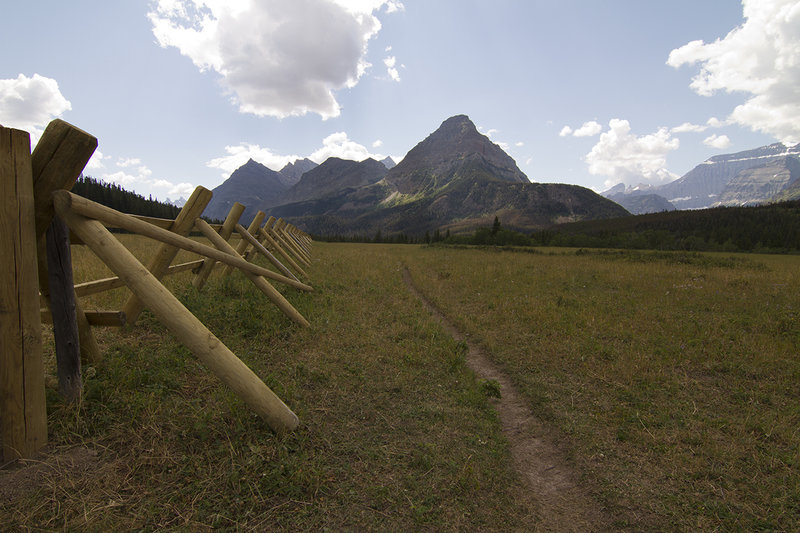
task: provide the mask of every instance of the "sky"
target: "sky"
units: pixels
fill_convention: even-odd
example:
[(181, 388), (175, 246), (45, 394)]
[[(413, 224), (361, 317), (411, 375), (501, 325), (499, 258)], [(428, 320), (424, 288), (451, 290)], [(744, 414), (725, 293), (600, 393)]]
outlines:
[(661, 184), (678, 178), (709, 157), (779, 142), (800, 143), (800, 0), (282, 0), (27, 0), (21, 3), (4, 0), (0, 25), (0, 124), (29, 131), (34, 144), (49, 121), (59, 117), (98, 137), (99, 145), (84, 174), (163, 200), (187, 197), (198, 184), (213, 190), (250, 158), (276, 170), (304, 156), (320, 163), (331, 156), (357, 160), (390, 156), (397, 161), (449, 117), (466, 113), (480, 130), (508, 152), (531, 181), (578, 184), (601, 192), (616, 184)]

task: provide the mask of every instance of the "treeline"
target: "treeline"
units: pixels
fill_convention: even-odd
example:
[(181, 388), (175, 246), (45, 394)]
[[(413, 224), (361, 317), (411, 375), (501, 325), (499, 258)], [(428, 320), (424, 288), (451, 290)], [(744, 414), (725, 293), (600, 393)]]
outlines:
[(118, 185), (89, 177), (81, 176), (72, 187), (72, 192), (83, 197), (106, 206), (125, 213), (152, 217), (156, 218), (173, 219), (179, 214), (180, 208), (168, 203), (156, 200), (151, 197), (147, 198), (133, 192), (127, 191)]
[(565, 224), (532, 234), (531, 239), (538, 245), (608, 248), (703, 251), (788, 253), (800, 251), (800, 201), (789, 201), (775, 204), (747, 207), (721, 207), (701, 210), (665, 212), (606, 220)]
[(645, 249), (674, 251), (706, 251), (792, 253), (800, 252), (800, 200), (752, 207), (724, 207), (691, 211), (678, 211), (563, 224), (529, 234), (504, 229), (496, 219), (493, 227), (479, 228), (473, 235), (455, 236), (444, 240), (444, 243), (507, 246), (542, 246), (596, 248)]

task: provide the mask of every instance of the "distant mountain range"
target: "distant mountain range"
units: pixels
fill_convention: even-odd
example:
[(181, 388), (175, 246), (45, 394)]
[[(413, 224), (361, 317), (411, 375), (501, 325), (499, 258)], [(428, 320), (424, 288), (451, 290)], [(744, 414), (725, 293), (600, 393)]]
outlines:
[(439, 128), (416, 146), (396, 166), (390, 158), (381, 162), (370, 159), (359, 162), (330, 158), (320, 165), (309, 168), (293, 183), (288, 183), (287, 168), (275, 172), (251, 160), (233, 173), (230, 178), (214, 190), (214, 196), (204, 215), (214, 218), (223, 219), (235, 200), (249, 207), (242, 218), (250, 219), (258, 209), (285, 218), (307, 232), (324, 235), (364, 234), (373, 232), (419, 234), (437, 229), (466, 230), (490, 224), (496, 215), (506, 227), (522, 230), (540, 229), (554, 223), (622, 216), (629, 214), (624, 208), (586, 188), (572, 185), (531, 183), (509, 155), (479, 132), (467, 116), (459, 115), (445, 120)]
[(601, 194), (623, 206), (634, 214), (639, 214), (676, 209), (696, 209), (720, 206), (741, 206), (763, 204), (800, 198), (800, 144), (790, 147), (778, 143), (732, 154), (714, 156), (694, 168), (682, 177), (670, 183), (656, 187), (643, 186), (628, 188), (621, 184)]

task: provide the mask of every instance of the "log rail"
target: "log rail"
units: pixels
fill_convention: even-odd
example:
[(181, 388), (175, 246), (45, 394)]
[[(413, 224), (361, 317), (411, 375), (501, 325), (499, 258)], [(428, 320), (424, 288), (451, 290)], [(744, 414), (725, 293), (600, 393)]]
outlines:
[[(247, 229), (238, 223), (245, 207), (235, 202), (223, 225), (212, 225), (199, 218), (213, 193), (199, 186), (175, 220), (128, 215), (69, 193), (97, 146), (97, 138), (59, 119), (50, 123), (32, 153), (29, 133), (0, 126), (0, 285), (0, 441), (3, 463), (34, 456), (48, 442), (41, 323), (53, 324), (60, 392), (66, 401), (78, 401), (81, 394), (81, 360), (96, 363), (103, 359), (91, 328), (133, 326), (143, 308), (147, 308), (221, 380), (246, 402), (277, 434), (294, 430), (299, 422), (297, 416), (260, 379), (161, 284), (162, 277), (190, 270), (194, 272), (193, 286), (201, 290), (215, 266), (225, 265), (225, 275), (240, 270), (262, 293), (297, 325), (309, 326), (307, 321), (271, 283), (280, 283), (303, 292), (313, 290), (301, 265), (310, 266), (310, 237), (292, 225), (272, 217), (262, 226), (266, 215), (261, 211)], [(70, 244), (86, 244), (117, 276), (73, 284)], [(141, 264), (108, 230), (109, 226), (139, 234), (162, 243), (147, 266)], [(126, 286), (132, 294), (120, 311), (84, 311), (78, 298)], [(196, 253), (201, 258), (173, 265), (172, 261), (181, 249)], [(260, 253), (277, 272), (249, 261)], [(190, 231), (199, 231), (212, 246), (187, 237)], [(234, 235), (241, 238), (236, 249), (228, 242)]]

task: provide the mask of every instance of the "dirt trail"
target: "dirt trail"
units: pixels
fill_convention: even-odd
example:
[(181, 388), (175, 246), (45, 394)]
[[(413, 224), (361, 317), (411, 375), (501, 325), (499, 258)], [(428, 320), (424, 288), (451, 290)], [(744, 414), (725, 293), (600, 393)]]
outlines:
[(528, 486), (529, 492), (522, 496), (531, 509), (542, 518), (541, 531), (578, 531), (582, 532), (607, 531), (611, 528), (610, 521), (603, 509), (578, 483), (578, 476), (571, 467), (564, 454), (557, 446), (554, 432), (534, 416), (509, 378), (493, 364), (482, 349), (459, 331), (453, 323), (421, 293), (415, 285), (408, 269), (403, 268), (403, 278), (410, 291), (417, 296), (429, 311), (456, 340), (465, 342), (468, 347), (467, 364), (482, 379), (495, 380), (500, 384), (501, 398), (493, 401), (501, 422), (504, 433), (510, 444), (515, 467)]

